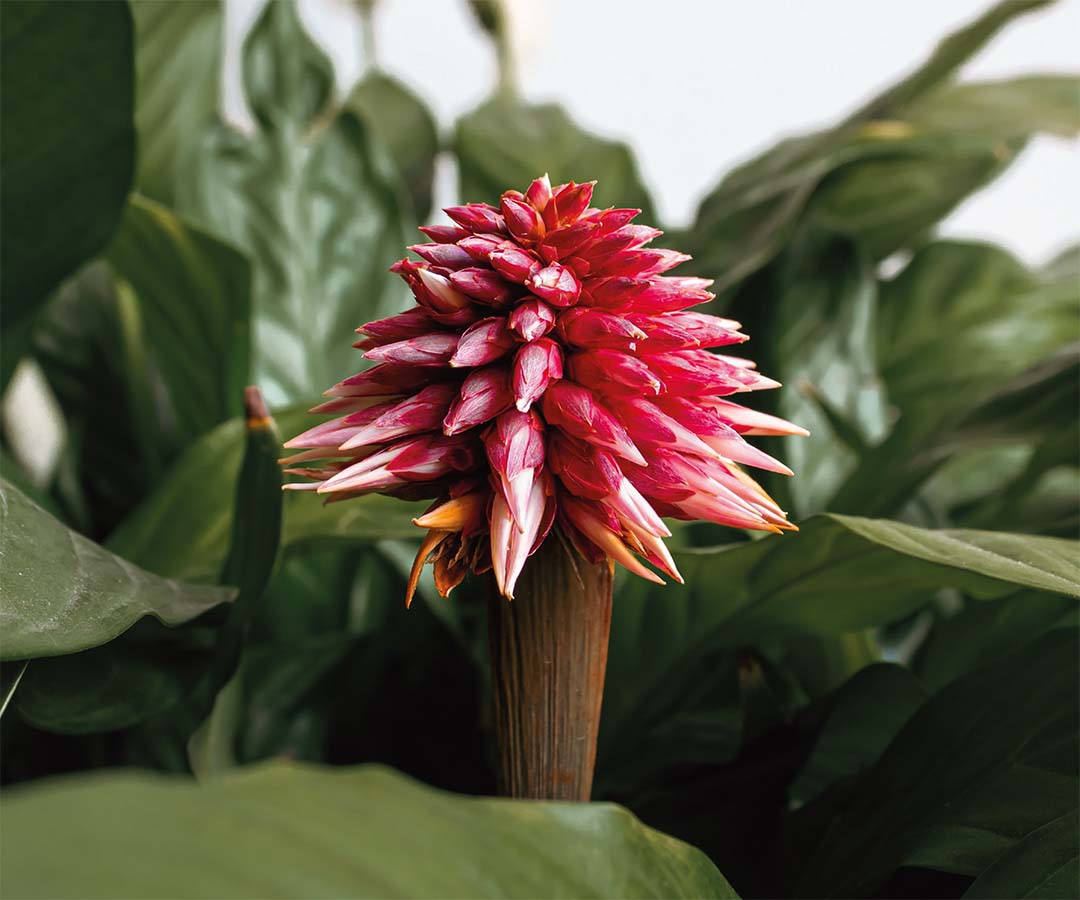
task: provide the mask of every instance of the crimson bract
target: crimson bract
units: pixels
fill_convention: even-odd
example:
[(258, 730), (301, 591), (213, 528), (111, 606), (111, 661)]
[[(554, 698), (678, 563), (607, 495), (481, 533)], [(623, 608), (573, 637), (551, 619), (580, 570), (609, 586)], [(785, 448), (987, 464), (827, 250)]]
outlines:
[(744, 465), (790, 474), (786, 467), (745, 440), (746, 435), (806, 434), (800, 427), (731, 402), (732, 395), (779, 386), (744, 359), (712, 351), (746, 341), (737, 322), (688, 310), (712, 299), (708, 279), (665, 275), (689, 256), (647, 245), (662, 232), (632, 222), (640, 210), (590, 207), (594, 183), (551, 186), (545, 175), (524, 192), (507, 191), (498, 207), (472, 203), (444, 210), (455, 224), (421, 229), (432, 242), (408, 247), (420, 260), (404, 259), (391, 268), (409, 284), (417, 304), (403, 313), (366, 324), (356, 345), (376, 365), (335, 385), (314, 412), (337, 415), (289, 441), (288, 471), (312, 480), (286, 486), (342, 500), (374, 492), (436, 501), (415, 523), (428, 529), (412, 571), (406, 601), (410, 601), (424, 561), (433, 560), (436, 585), (444, 596), (471, 571), (493, 570), (499, 589), (509, 599), (528, 557), (558, 528), (592, 563), (612, 559), (642, 577), (660, 582), (650, 565), (682, 581), (662, 538), (671, 535), (662, 518), (700, 519), (740, 528), (776, 531), (793, 528), (775, 502), (740, 467)]

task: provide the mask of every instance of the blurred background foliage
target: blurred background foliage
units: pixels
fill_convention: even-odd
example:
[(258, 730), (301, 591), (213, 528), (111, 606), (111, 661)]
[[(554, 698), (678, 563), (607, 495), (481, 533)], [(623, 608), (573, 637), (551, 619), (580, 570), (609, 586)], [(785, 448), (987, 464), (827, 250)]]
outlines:
[[(1002, 27), (1045, 2), (1006, 0), (942, 42), (919, 68), (828, 130), (790, 138), (732, 171), (704, 198), (693, 224), (664, 240), (695, 255), (685, 269), (717, 279), (715, 310), (743, 321), (762, 369), (786, 383), (762, 407), (810, 427), (812, 439), (764, 441), (799, 474), (766, 483), (802, 526), (799, 534), (760, 539), (702, 524), (679, 525), (675, 539), (686, 588), (618, 579), (594, 799), (616, 801), (687, 848), (610, 806), (546, 807), (452, 798), (410, 781), (465, 794), (494, 794), (482, 588), (469, 581), (446, 602), (425, 581), (410, 612), (400, 603), (414, 544), (413, 505), (376, 496), (329, 506), (279, 490), (279, 437), (301, 431), (319, 391), (362, 365), (348, 338), (355, 326), (404, 306), (406, 291), (387, 271), (431, 214), (436, 160), (455, 163), (461, 201), (492, 200), (547, 170), (555, 181), (598, 179), (598, 202), (654, 209), (629, 148), (581, 129), (559, 105), (531, 105), (514, 90), (502, 5), (472, 4), (504, 66), (490, 98), (442, 134), (421, 98), (375, 65), (339, 98), (328, 61), (300, 24), (292, 0), (270, 2), (245, 43), (242, 80), (256, 128), (241, 134), (218, 114), (223, 12), (219, 0), (3, 4), (1, 9), (3, 385), (18, 367), (39, 373), (65, 426), (59, 459), (43, 469), (24, 421), (5, 420), (2, 448), (2, 776), (6, 788), (4, 890), (10, 895), (216, 896), (305, 895), (956, 897), (1077, 896), (1077, 860), (1080, 249), (1033, 270), (998, 246), (936, 238), (935, 225), (965, 198), (1004, 172), (1033, 135), (1080, 132), (1079, 79), (1046, 72), (1000, 82), (958, 83), (954, 73)], [(245, 416), (244, 385), (260, 386), (277, 422)], [(204, 790), (158, 776), (101, 773), (127, 766), (208, 780)]]

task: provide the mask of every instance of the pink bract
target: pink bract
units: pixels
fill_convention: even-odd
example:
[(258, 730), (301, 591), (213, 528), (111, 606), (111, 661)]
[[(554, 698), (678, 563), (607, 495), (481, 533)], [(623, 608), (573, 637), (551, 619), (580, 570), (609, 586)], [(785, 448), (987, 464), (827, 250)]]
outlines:
[(807, 434), (796, 425), (733, 403), (730, 395), (779, 386), (746, 360), (712, 351), (744, 341), (737, 322), (687, 310), (712, 299), (708, 279), (666, 276), (686, 255), (646, 246), (662, 232), (630, 223), (640, 210), (591, 208), (593, 183), (552, 186), (544, 175), (523, 193), (507, 191), (499, 208), (475, 203), (445, 210), (455, 224), (421, 229), (433, 242), (409, 247), (422, 261), (404, 259), (391, 268), (409, 284), (417, 305), (403, 313), (361, 326), (356, 346), (378, 364), (326, 391), (331, 400), (312, 411), (339, 415), (288, 441), (290, 472), (310, 479), (286, 487), (317, 492), (335, 500), (376, 492), (436, 502), (415, 524), (428, 529), (409, 580), (408, 604), (425, 561), (434, 561), (436, 585), (444, 597), (471, 571), (493, 570), (499, 589), (509, 599), (526, 561), (557, 525), (583, 556), (594, 563), (612, 559), (644, 578), (661, 581), (649, 565), (682, 581), (662, 538), (671, 535), (662, 517), (705, 520), (733, 527), (777, 532), (791, 528), (785, 513), (739, 465), (791, 474), (786, 467), (746, 441), (744, 436)]

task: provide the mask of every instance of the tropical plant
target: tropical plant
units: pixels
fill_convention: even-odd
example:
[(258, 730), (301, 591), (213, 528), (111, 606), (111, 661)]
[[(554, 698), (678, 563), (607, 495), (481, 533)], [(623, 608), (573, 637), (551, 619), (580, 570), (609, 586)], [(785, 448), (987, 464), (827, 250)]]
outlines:
[[(318, 392), (357, 370), (352, 329), (406, 308), (407, 290), (388, 270), (430, 214), (436, 159), (456, 162), (461, 201), (491, 201), (547, 171), (553, 182), (597, 180), (598, 206), (639, 207), (652, 225), (653, 206), (628, 147), (582, 130), (560, 106), (528, 104), (504, 77), (490, 99), (442, 135), (420, 97), (375, 65), (339, 99), (328, 60), (301, 26), (292, 0), (270, 2), (245, 42), (243, 80), (256, 128), (242, 135), (217, 112), (223, 13), (219, 0), (0, 4), (2, 384), (17, 370), (38, 375), (64, 424), (57, 464), (40, 467), (23, 418), (4, 416), (0, 494), (0, 696), (4, 809), (2, 891), (6, 896), (293, 896), (1078, 897), (1080, 497), (1080, 249), (1034, 270), (996, 246), (937, 237), (940, 219), (1007, 168), (1033, 135), (1080, 133), (1077, 76), (1044, 73), (997, 82), (959, 82), (956, 71), (1002, 28), (1044, 0), (1006, 0), (942, 42), (922, 66), (831, 128), (786, 140), (727, 174), (670, 244), (693, 253), (688, 273), (716, 279), (710, 311), (742, 322), (761, 368), (788, 387), (754, 396), (756, 409), (807, 426), (811, 438), (777, 435), (760, 442), (799, 474), (762, 482), (801, 530), (762, 537), (705, 523), (668, 523), (682, 587), (617, 575), (592, 804), (480, 798), (497, 792), (483, 588), (470, 576), (445, 600), (425, 572), (410, 610), (403, 605), (424, 506), (375, 494), (325, 506), (281, 487), (281, 441), (309, 428)], [(499, 5), (475, 4), (503, 60), (508, 56)]]

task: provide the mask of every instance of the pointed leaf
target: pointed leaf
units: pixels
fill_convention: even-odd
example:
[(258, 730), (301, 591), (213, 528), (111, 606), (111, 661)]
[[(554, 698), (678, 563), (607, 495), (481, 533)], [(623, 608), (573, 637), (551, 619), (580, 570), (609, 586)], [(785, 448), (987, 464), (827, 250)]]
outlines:
[(37, 305), (75, 269), (102, 249), (116, 224), (133, 176), (135, 145), (133, 118), (133, 40), (131, 16), (127, 3), (83, 2), (75, 4), (35, 3), (5, 4), (0, 22), (0, 116), (4, 122), (0, 144), (3, 188), (0, 206), (0, 289), (5, 301), (5, 330)]
[(460, 197), (463, 202), (497, 202), (502, 193), (509, 189), (524, 190), (532, 180), (547, 172), (553, 183), (598, 180), (593, 206), (637, 207), (643, 210), (641, 222), (655, 223), (655, 213), (630, 151), (624, 144), (605, 140), (581, 129), (559, 105), (527, 105), (505, 98), (496, 98), (463, 117), (456, 125), (455, 148), (459, 165)]
[(22, 659), (66, 654), (101, 645), (122, 633), (142, 617), (152, 615), (170, 626), (187, 621), (234, 597), (231, 589), (184, 584), (154, 576), (66, 528), (6, 482), (0, 479), (0, 593), (5, 598), (0, 614), (4, 631), (3, 659)]

